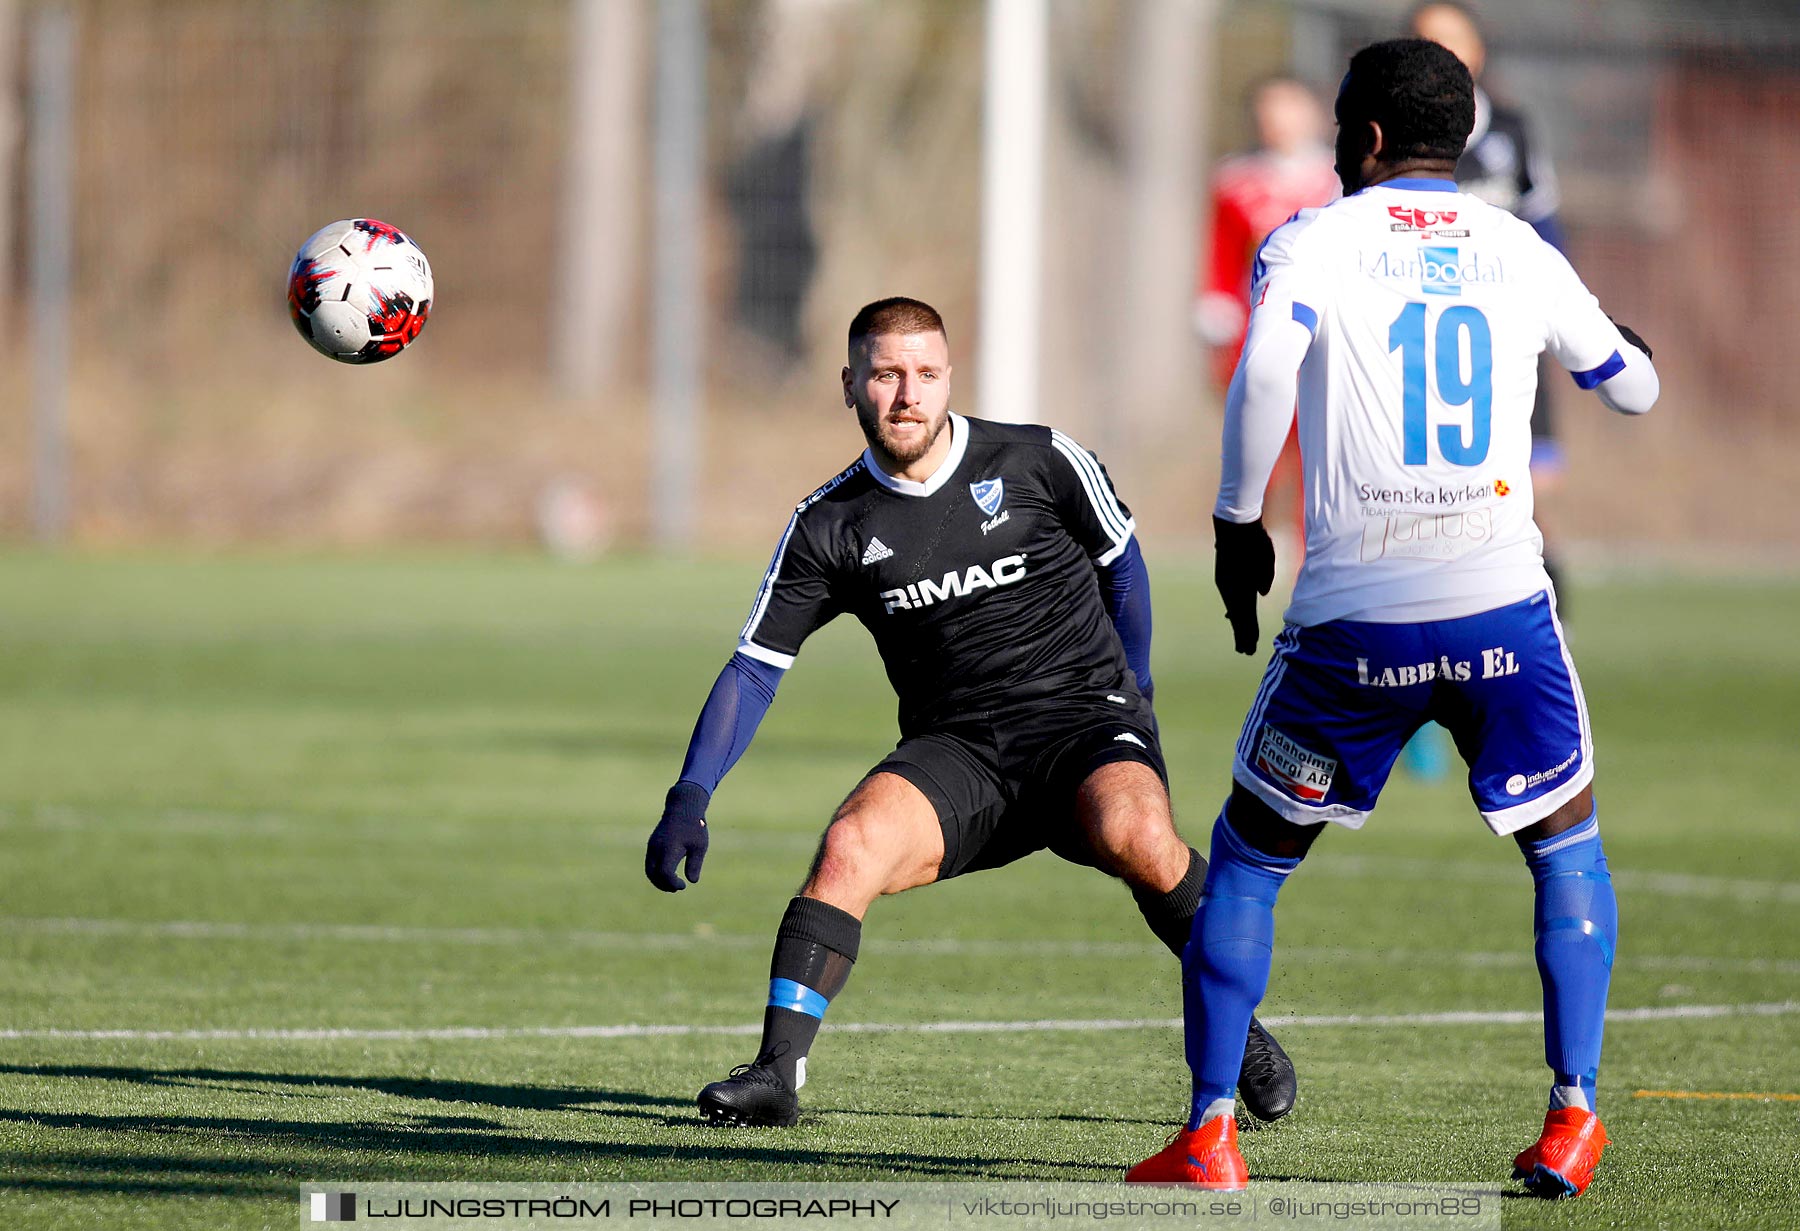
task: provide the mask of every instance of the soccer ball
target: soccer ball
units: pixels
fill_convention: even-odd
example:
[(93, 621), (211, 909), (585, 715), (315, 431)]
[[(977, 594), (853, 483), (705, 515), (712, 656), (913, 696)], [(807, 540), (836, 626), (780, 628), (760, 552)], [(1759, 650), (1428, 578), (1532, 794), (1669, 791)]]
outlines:
[(430, 264), (417, 244), (397, 228), (377, 220), (360, 218), (335, 221), (312, 235), (299, 250), (288, 276), (288, 302), (293, 322), (303, 338), (318, 351), (338, 361), (353, 364), (377, 363), (398, 354), (417, 338), (429, 315), (434, 290)]

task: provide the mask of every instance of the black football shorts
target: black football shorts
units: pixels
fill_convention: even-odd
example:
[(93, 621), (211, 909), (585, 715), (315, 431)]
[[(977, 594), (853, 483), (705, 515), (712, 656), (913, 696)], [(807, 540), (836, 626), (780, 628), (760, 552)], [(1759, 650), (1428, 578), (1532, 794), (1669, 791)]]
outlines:
[(1071, 862), (1094, 866), (1076, 822), (1075, 803), (1078, 786), (1099, 767), (1118, 761), (1136, 761), (1150, 766), (1167, 785), (1167, 773), (1150, 704), (1130, 690), (1041, 703), (987, 720), (953, 724), (904, 739), (871, 773), (892, 772), (916, 786), (936, 808), (946, 849), (938, 880), (1007, 864), (1046, 848)]

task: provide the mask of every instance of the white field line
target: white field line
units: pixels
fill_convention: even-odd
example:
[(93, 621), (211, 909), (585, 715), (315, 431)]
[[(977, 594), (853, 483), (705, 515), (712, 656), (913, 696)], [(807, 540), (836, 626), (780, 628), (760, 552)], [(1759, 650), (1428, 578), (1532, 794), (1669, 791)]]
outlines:
[[(297, 838), (314, 842), (353, 837), (359, 843), (411, 844), (428, 835), (434, 842), (507, 843), (520, 831), (518, 825), (474, 819), (397, 819), (377, 816), (309, 817), (267, 811), (239, 812), (196, 809), (168, 809), (118, 815), (99, 814), (60, 804), (22, 808), (0, 805), (0, 831), (87, 833), (116, 836), (239, 839)], [(588, 847), (627, 847), (641, 850), (649, 828), (640, 831), (571, 820), (538, 820), (530, 826), (534, 836), (553, 842)], [(732, 844), (747, 850), (814, 852), (819, 834), (746, 829), (732, 834)]]
[[(0, 807), (0, 829), (145, 835), (266, 838), (272, 836), (329, 837), (335, 832), (355, 833), (364, 841), (414, 842), (422, 831), (443, 838), (466, 838), (472, 841), (501, 841), (512, 829), (480, 820), (437, 821), (372, 817), (318, 818), (271, 813), (174, 809), (123, 817), (97, 815), (69, 805), (40, 805), (29, 808)], [(1484, 863), (1359, 854), (1352, 850), (1334, 851), (1306, 862), (1302, 875), (1346, 879), (1389, 879), (1480, 884), (1529, 885), (1523, 864)], [(1720, 899), (1752, 905), (1765, 902), (1800, 903), (1800, 882), (1652, 872), (1627, 868), (1613, 871), (1614, 883), (1624, 892), (1661, 897)], [(542, 822), (545, 836), (584, 847), (641, 847), (646, 833), (614, 826), (582, 826), (575, 822)], [(728, 831), (719, 841), (743, 850), (813, 852), (817, 835), (745, 827)]]
[[(761, 1025), (626, 1024), (606, 1026), (521, 1027), (463, 1027), (400, 1029), (305, 1028), (291, 1029), (134, 1030), (0, 1029), (0, 1040), (233, 1041), (437, 1041), (548, 1038), (600, 1039), (695, 1036), (758, 1036)], [(836, 1033), (896, 1034), (1078, 1033), (1180, 1028), (1180, 1018), (1149, 1019), (1058, 1019), (1011, 1021), (949, 1021), (918, 1023), (833, 1023)], [(1287, 1028), (1536, 1025), (1542, 1020), (1537, 1010), (1461, 1011), (1413, 1014), (1346, 1014), (1273, 1016), (1263, 1019), (1267, 1026)], [(1767, 1003), (1661, 1006), (1608, 1011), (1607, 1020), (1612, 1023), (1720, 1018), (1736, 1016), (1774, 1017), (1800, 1013), (1800, 1000)]]
[(488, 946), (537, 946), (558, 944), (623, 949), (769, 948), (772, 936), (710, 935), (702, 933), (648, 933), (492, 927), (440, 927), (301, 923), (285, 924), (257, 924), (222, 921), (154, 921), (69, 917), (0, 917), (0, 931), (71, 935), (210, 941), (313, 941), (394, 944), (438, 944)]
[[(1529, 887), (1530, 880), (1522, 865), (1517, 866), (1332, 852), (1305, 862), (1299, 875), (1313, 875), (1339, 879), (1392, 879), (1504, 884)], [(1669, 897), (1692, 897), (1722, 899), (1743, 903), (1800, 902), (1800, 882), (1755, 880), (1680, 873), (1649, 872), (1627, 868), (1613, 871), (1613, 883), (1622, 893)]]
[[(491, 927), (440, 927), (304, 923), (257, 924), (223, 921), (155, 921), (70, 917), (0, 917), (0, 932), (204, 941), (283, 942), (329, 942), (549, 947), (559, 945), (626, 950), (766, 950), (773, 941), (770, 936), (705, 933), (652, 933)], [(1155, 942), (959, 938), (871, 939), (862, 945), (865, 952), (918, 957), (1022, 957), (1119, 959), (1167, 956), (1167, 950)], [(1535, 967), (1535, 958), (1529, 949), (1493, 952), (1337, 946), (1278, 948), (1278, 961), (1407, 964), (1478, 967)], [(1619, 967), (1626, 969), (1800, 975), (1800, 959), (1620, 954)]]

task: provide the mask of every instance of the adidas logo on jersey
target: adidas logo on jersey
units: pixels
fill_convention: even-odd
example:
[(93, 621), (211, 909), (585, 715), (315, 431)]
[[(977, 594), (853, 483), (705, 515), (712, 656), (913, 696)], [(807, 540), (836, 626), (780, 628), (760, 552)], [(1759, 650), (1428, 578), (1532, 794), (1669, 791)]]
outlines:
[(878, 537), (873, 537), (869, 542), (861, 559), (861, 564), (865, 566), (890, 558), (895, 554), (893, 550), (882, 543)]
[(1015, 584), (1026, 576), (1027, 570), (1024, 555), (1014, 555), (997, 560), (990, 566), (974, 565), (960, 573), (954, 571), (948, 572), (939, 580), (924, 579), (904, 587), (882, 591), (878, 597), (884, 601), (886, 613), (921, 609), (953, 597), (962, 597), (983, 589), (998, 588)]

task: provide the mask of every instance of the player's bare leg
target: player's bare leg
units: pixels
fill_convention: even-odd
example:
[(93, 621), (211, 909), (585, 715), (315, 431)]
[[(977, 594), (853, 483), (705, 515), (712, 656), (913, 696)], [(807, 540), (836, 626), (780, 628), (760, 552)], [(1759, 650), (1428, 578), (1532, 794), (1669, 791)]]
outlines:
[(1601, 842), (1593, 791), (1590, 785), (1544, 819), (1514, 834), (1535, 882), (1534, 930), (1536, 959), (1544, 989), (1546, 1060), (1555, 1075), (1541, 1138), (1514, 1159), (1513, 1174), (1538, 1196), (1557, 1198), (1578, 1195), (1587, 1188), (1608, 1139), (1597, 1115), (1596, 1084), (1612, 958), (1617, 936), (1617, 907)]
[[(1076, 819), (1096, 865), (1126, 882), (1152, 931), (1181, 959), (1189, 939), (1207, 871), (1206, 860), (1176, 834), (1167, 788), (1152, 767), (1139, 761), (1118, 761), (1097, 768), (1077, 790)], [(1252, 1017), (1246, 1038), (1237, 1088), (1247, 1109), (1260, 1120), (1269, 1121), (1285, 1115), (1294, 1105), (1298, 1086), (1292, 1063), (1267, 1029)]]
[(697, 1101), (703, 1115), (714, 1124), (787, 1126), (798, 1120), (798, 1089), (804, 1084), (806, 1059), (830, 1001), (845, 987), (858, 951), (862, 918), (875, 898), (936, 881), (945, 850), (936, 810), (916, 786), (896, 774), (881, 772), (869, 775), (837, 810), (823, 837), (808, 878), (787, 909), (776, 937), (762, 1041), (756, 1060), (702, 1090)]
[(1513, 835), (1523, 851), (1532, 844), (1559, 835), (1584, 823), (1596, 810), (1596, 801), (1591, 784), (1541, 821), (1517, 832)]
[(868, 776), (838, 809), (824, 835), (810, 873), (800, 892), (801, 896), (827, 903), (861, 920), (876, 897), (935, 882), (945, 851), (941, 827), (933, 804), (910, 782), (896, 774), (883, 772)]
[(1140, 761), (1118, 761), (1096, 768), (1077, 789), (1076, 819), (1100, 868), (1121, 879), (1136, 892), (1167, 894), (1189, 873), (1193, 852), (1174, 829), (1167, 789), (1155, 771)]

